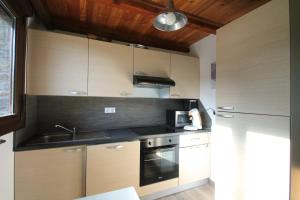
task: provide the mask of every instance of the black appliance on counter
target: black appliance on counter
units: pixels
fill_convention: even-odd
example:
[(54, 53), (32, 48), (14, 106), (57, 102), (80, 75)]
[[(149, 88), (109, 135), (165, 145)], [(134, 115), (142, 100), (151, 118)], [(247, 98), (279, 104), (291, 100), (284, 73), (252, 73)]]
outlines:
[(172, 179), (178, 177), (179, 173), (179, 136), (171, 136), (169, 137), (164, 137), (152, 138), (141, 140), (141, 146), (140, 169), (140, 186), (143, 186), (162, 181)]
[(190, 119), (189, 113), (188, 111), (176, 110), (167, 110), (166, 117), (166, 119), (167, 125), (173, 128), (181, 128), (185, 126), (186, 125), (190, 125), (192, 123)]

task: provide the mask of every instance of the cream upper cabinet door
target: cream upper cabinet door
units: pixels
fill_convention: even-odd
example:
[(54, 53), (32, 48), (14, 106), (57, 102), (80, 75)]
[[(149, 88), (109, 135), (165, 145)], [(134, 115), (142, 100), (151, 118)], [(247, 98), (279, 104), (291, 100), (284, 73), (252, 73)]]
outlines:
[(171, 87), (170, 90), (170, 97), (173, 98), (178, 98), (199, 99), (200, 97), (200, 69), (199, 58), (192, 57), (188, 56), (173, 54), (171, 54), (171, 78), (175, 81), (176, 85), (175, 87)]
[(34, 95), (62, 95), (67, 96), (74, 95), (83, 96), (87, 95), (87, 83), (88, 61), (88, 39), (69, 35), (51, 32), (29, 29), (28, 34), (27, 66), (27, 94)]
[(87, 168), (86, 191), (87, 195), (91, 195), (110, 191), (132, 186), (138, 189), (139, 185), (139, 171), (140, 149), (140, 141), (134, 141), (132, 142), (125, 142), (109, 144), (97, 145), (87, 147)]
[(119, 97), (124, 96), (128, 96), (132, 95), (133, 91), (133, 48), (125, 45), (116, 44), (94, 40), (89, 40), (89, 65), (88, 88), (88, 95), (91, 96)]
[(138, 48), (134, 48), (134, 74), (138, 75), (142, 75), (160, 77), (169, 77), (170, 75), (170, 53), (145, 49)]
[(84, 165), (85, 161), (84, 157), (85, 155), (85, 147), (71, 147), (67, 148), (59, 148), (42, 150), (26, 151), (15, 153), (15, 200), (54, 200), (52, 199), (60, 200), (69, 200), (81, 197), (85, 195), (85, 187), (84, 183), (85, 177), (84, 171), (85, 169)]
[(180, 185), (194, 182), (196, 181), (205, 179), (210, 177), (210, 149), (209, 144), (204, 144), (200, 145), (192, 146), (188, 147), (184, 147), (180, 148), (179, 155), (179, 183)]
[(287, 0), (274, 0), (217, 30), (217, 107), (234, 107), (234, 111), (239, 112), (290, 116), (290, 47), (289, 24), (289, 4)]
[(214, 151), (215, 168), (216, 200), (255, 200), (263, 200), (267, 199), (282, 200), (289, 200), (289, 194), (290, 160), (290, 117), (260, 115), (229, 113), (218, 113), (216, 120), (216, 126), (214, 134), (215, 140), (215, 153)]

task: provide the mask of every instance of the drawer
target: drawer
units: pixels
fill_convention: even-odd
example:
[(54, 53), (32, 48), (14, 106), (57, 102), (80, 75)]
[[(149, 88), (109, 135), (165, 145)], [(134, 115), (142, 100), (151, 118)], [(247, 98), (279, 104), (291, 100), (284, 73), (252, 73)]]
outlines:
[(209, 143), (209, 133), (190, 133), (192, 134), (182, 135), (180, 137), (180, 147), (192, 146), (201, 144), (205, 144)]

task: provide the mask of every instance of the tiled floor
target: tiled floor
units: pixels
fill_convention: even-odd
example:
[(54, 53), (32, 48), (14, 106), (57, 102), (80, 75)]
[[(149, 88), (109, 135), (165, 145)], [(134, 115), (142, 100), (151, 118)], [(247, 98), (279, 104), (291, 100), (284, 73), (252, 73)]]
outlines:
[(165, 197), (158, 199), (159, 200), (214, 200), (214, 190), (210, 185), (207, 185), (203, 186), (195, 188), (189, 190)]

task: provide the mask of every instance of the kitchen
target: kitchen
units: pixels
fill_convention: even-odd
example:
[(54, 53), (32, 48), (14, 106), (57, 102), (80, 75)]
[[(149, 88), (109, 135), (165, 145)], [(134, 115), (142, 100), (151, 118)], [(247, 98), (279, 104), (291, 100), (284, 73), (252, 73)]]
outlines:
[(190, 1), (86, 0), (63, 1), (55, 0), (33, 0), (17, 1), (1, 0), (0, 15), (1, 66), (0, 73), (0, 161), (0, 199), (9, 200), (62, 199), (119, 199), (146, 200), (158, 199), (247, 200), (272, 199), (276, 200), (299, 199), (299, 144), (298, 139), (299, 93), (297, 89), (300, 73), (297, 67), (299, 60), (299, 1), (289, 0), (225, 2), (211, 1)]

